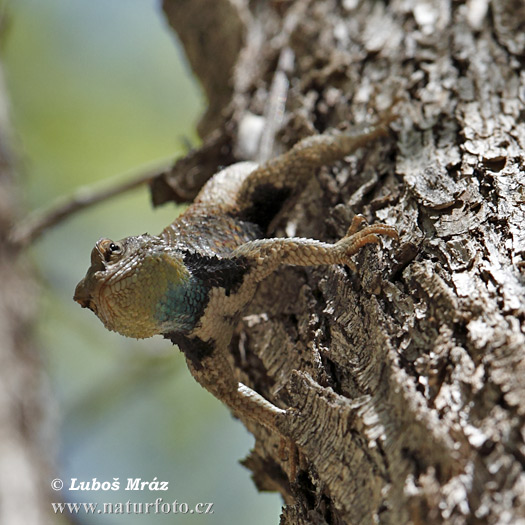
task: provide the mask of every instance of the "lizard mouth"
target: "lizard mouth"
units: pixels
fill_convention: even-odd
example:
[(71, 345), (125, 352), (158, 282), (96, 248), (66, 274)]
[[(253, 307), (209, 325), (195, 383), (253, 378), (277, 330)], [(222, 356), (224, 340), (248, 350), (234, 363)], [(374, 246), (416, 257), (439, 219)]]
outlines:
[(92, 298), (91, 293), (87, 290), (83, 279), (76, 287), (75, 292), (73, 298), (82, 308), (88, 308), (96, 314), (97, 313), (95, 304)]

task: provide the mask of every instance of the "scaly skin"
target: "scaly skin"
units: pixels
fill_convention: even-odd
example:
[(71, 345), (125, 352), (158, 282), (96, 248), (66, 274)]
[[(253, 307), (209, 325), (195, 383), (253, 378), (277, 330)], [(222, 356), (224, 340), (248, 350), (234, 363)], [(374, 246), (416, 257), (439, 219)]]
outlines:
[(389, 114), (376, 126), (359, 135), (329, 134), (314, 136), (301, 141), (288, 152), (257, 167), (254, 163), (239, 163), (222, 170), (207, 183), (189, 208), (158, 236), (143, 235), (114, 242), (108, 239), (100, 239), (91, 253), (91, 265), (84, 279), (77, 285), (74, 298), (81, 306), (91, 309), (109, 329), (134, 338), (144, 338), (160, 334), (177, 344), (185, 354), (190, 371), (198, 382), (226, 404), (238, 415), (250, 418), (286, 435), (286, 411), (273, 405), (250, 388), (236, 381), (228, 359), (228, 349), (237, 317), (252, 298), (259, 283), (282, 265), (310, 266), (351, 263), (349, 259), (365, 245), (378, 242), (378, 234), (398, 239), (394, 227), (381, 224), (362, 226), (364, 219), (357, 215), (345, 237), (334, 244), (299, 238), (265, 238), (267, 227), (285, 200), (302, 188), (318, 167), (331, 164), (386, 133), (393, 116)]

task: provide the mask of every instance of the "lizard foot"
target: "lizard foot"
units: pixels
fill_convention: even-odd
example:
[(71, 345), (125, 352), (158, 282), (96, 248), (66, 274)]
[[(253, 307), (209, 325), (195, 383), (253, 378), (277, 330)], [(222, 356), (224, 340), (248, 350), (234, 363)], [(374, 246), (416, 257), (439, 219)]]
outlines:
[[(379, 243), (379, 239), (378, 235), (385, 235), (397, 240), (400, 238), (395, 227), (384, 224), (378, 224), (368, 225), (366, 220), (362, 215), (355, 215), (346, 235), (339, 241), (335, 244), (335, 248), (342, 254), (345, 259), (344, 263), (348, 264), (347, 260), (353, 255), (359, 252), (363, 246), (370, 244)], [(363, 224), (367, 224), (364, 228), (361, 228)]]

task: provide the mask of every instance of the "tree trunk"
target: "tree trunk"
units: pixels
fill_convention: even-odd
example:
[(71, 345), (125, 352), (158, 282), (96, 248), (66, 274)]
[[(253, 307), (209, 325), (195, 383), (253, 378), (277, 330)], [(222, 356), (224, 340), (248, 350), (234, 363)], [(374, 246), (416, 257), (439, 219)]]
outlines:
[(0, 69), (0, 288), (0, 523), (8, 525), (43, 525), (49, 522), (51, 511), (50, 502), (52, 473), (51, 430), (49, 426), (49, 399), (44, 380), (40, 355), (31, 336), (36, 304), (36, 287), (31, 270), (8, 238), (8, 233), (16, 219), (15, 214), (17, 192), (10, 160), (8, 139), (7, 102), (3, 81), (2, 69)]
[[(372, 121), (398, 97), (402, 98), (392, 136), (370, 146), (335, 167), (321, 170), (293, 208), (287, 209), (276, 226), (276, 235), (294, 235), (332, 241), (342, 237), (354, 213), (398, 227), (400, 242), (365, 248), (356, 258), (356, 272), (343, 267), (283, 270), (262, 284), (231, 346), (239, 377), (273, 403), (294, 409), (293, 443), (284, 448), (263, 427), (249, 426), (257, 441), (245, 463), (260, 490), (279, 490), (285, 501), (281, 524), (518, 523), (525, 519), (525, 237), (524, 108), (525, 4), (519, 0), (419, 1), (311, 0), (282, 1), (252, 0), (164, 0), (164, 8), (209, 96), (210, 107), (199, 129), (220, 129), (205, 139), (205, 149), (192, 155), (192, 170), (181, 173), (181, 164), (155, 185), (155, 189), (172, 187), (172, 196), (194, 194), (215, 166), (254, 155), (253, 138), (264, 121), (263, 138), (275, 155), (308, 134)], [(207, 18), (208, 5), (214, 4), (214, 19)], [(281, 119), (280, 102), (287, 99)]]

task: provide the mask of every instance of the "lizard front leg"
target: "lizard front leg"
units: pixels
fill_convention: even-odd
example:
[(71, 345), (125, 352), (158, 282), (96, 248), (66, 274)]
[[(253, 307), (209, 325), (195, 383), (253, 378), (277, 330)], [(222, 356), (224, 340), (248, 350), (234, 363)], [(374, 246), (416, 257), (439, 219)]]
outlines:
[(246, 257), (255, 262), (251, 276), (252, 282), (259, 282), (276, 270), (280, 265), (311, 266), (342, 264), (351, 265), (350, 257), (358, 252), (365, 245), (379, 242), (378, 235), (386, 235), (397, 240), (398, 236), (396, 229), (392, 226), (381, 224), (368, 225), (359, 231), (360, 226), (365, 222), (364, 216), (356, 215), (345, 237), (333, 244), (326, 243), (311, 239), (295, 238), (283, 238), (263, 239), (247, 242), (234, 251), (232, 255)]

